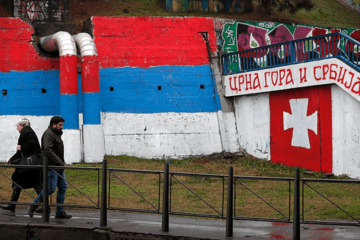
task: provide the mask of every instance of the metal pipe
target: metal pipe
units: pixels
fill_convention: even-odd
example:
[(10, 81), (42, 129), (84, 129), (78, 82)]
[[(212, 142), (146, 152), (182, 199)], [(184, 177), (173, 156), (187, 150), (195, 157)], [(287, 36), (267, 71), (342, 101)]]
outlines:
[(43, 203), (42, 210), (43, 208), (42, 215), (42, 220), (44, 223), (48, 223), (49, 221), (49, 206), (48, 195), (49, 197), (48, 190), (48, 160), (45, 156), (43, 159), (43, 197), (42, 201)]
[(81, 57), (88, 56), (98, 56), (98, 52), (97, 51), (96, 46), (91, 36), (87, 33), (78, 33), (80, 34), (72, 35), (72, 37), (79, 48)]
[(81, 57), (81, 70), (83, 106), (83, 144), (84, 158), (85, 162), (92, 162), (97, 161), (105, 157), (105, 144), (103, 127), (101, 123), (101, 111), (102, 109), (100, 91), (100, 65), (98, 59), (98, 53), (93, 38), (87, 33), (78, 33), (80, 34), (72, 35), (79, 49)]
[(70, 55), (70, 56), (77, 55), (76, 47), (75, 42), (71, 35), (67, 32), (60, 31), (56, 33), (39, 39), (40, 46), (46, 51), (49, 52), (54, 52), (59, 51), (59, 57), (63, 56)]
[(226, 222), (226, 237), (233, 237), (233, 167), (229, 167), (228, 172), (228, 186), (227, 203)]
[(106, 194), (107, 188), (107, 160), (104, 159), (103, 161), (102, 170), (102, 174), (101, 193), (101, 203), (100, 222), (100, 227), (104, 227), (107, 226), (107, 192)]
[(294, 210), (293, 229), (293, 240), (300, 240), (300, 184), (299, 169), (297, 168), (295, 172), (295, 177), (294, 196)]
[(169, 164), (170, 163), (166, 162), (164, 168), (164, 177), (163, 198), (162, 225), (162, 232), (169, 232)]

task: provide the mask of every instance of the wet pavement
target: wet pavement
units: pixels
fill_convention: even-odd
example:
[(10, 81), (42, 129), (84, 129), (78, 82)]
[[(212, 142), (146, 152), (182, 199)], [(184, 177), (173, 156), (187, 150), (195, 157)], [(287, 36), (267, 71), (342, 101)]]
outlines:
[[(159, 236), (172, 236), (176, 238), (184, 237), (197, 239), (289, 239), (293, 239), (293, 225), (286, 223), (276, 223), (257, 221), (234, 220), (233, 225), (233, 238), (226, 238), (226, 220), (208, 220), (184, 217), (170, 216), (169, 221), (169, 233), (161, 232), (162, 224), (162, 216), (159, 214), (147, 214), (107, 211), (107, 231), (149, 234)], [(73, 219), (64, 220), (54, 219), (54, 209), (51, 214), (49, 223), (43, 223), (40, 215), (35, 215), (31, 219), (27, 214), (25, 209), (17, 209), (16, 216), (11, 216), (3, 215), (4, 210), (0, 210), (0, 226), (12, 224), (16, 225), (25, 224), (28, 226), (42, 226), (47, 227), (51, 226), (61, 227), (100, 229), (100, 211), (79, 211), (67, 210), (67, 213), (73, 215)], [(360, 239), (360, 226), (350, 226), (301, 224), (301, 239), (316, 239), (327, 240), (350, 239)]]

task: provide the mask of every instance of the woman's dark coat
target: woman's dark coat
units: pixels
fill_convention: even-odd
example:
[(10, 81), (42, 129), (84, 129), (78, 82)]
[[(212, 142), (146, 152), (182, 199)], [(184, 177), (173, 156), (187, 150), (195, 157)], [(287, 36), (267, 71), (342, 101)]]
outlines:
[[(30, 126), (27, 126), (22, 129), (18, 141), (18, 145), (21, 145), (21, 151), (20, 153), (19, 149), (9, 160), (12, 161), (21, 158), (21, 153), (22, 152), (25, 157), (33, 155), (35, 153), (40, 154), (41, 150), (39, 142), (37, 136), (33, 130)], [(27, 172), (21, 171), (23, 170), (19, 168), (15, 170), (12, 176), (12, 180), (25, 189), (30, 188), (41, 185), (41, 170), (37, 170), (35, 169), (31, 171), (25, 171)], [(13, 182), (13, 188), (17, 186)]]

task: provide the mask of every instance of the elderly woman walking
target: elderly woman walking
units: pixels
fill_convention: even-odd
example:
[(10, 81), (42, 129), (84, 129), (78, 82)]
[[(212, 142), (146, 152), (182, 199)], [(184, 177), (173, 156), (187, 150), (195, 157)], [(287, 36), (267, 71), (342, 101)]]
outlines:
[[(18, 130), (20, 134), (18, 139), (17, 150), (15, 154), (8, 160), (8, 164), (15, 163), (17, 159), (21, 159), (22, 155), (26, 157), (34, 154), (35, 153), (40, 154), (41, 150), (39, 142), (37, 136), (33, 130), (30, 126), (30, 121), (26, 118), (21, 118), (16, 124)], [(41, 175), (41, 170), (36, 169), (32, 170), (23, 171), (21, 168), (17, 168), (11, 177), (13, 181), (12, 187), (13, 191), (10, 201), (18, 201), (20, 194), (22, 189), (34, 188), (34, 189), (38, 195), (42, 191)], [(7, 205), (0, 205), (0, 209), (1, 208), (8, 211), (2, 214), (11, 215), (15, 215), (16, 204), (9, 204)]]

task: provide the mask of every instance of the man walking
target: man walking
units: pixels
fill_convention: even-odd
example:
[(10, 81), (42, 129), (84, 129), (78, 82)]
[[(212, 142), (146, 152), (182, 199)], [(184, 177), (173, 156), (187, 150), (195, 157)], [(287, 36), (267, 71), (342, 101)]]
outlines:
[[(61, 116), (55, 116), (51, 118), (49, 127), (47, 129), (43, 134), (41, 141), (42, 145), (42, 156), (47, 157), (49, 166), (65, 166), (64, 153), (64, 145), (61, 136), (63, 132), (63, 124), (65, 121)], [(58, 190), (56, 200), (57, 204), (64, 204), (65, 197), (65, 193), (67, 189), (67, 184), (65, 178), (65, 173), (63, 169), (57, 169), (48, 171), (48, 191), (49, 195), (55, 191), (57, 186)], [(62, 206), (57, 206), (55, 218), (65, 219), (69, 219), (73, 216), (67, 214)], [(28, 213), (30, 217), (33, 217), (34, 212), (38, 206), (32, 205), (28, 207)], [(41, 192), (33, 202), (42, 202), (43, 198), (43, 190)]]

